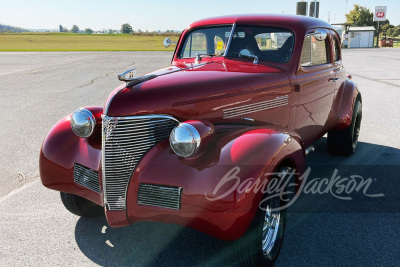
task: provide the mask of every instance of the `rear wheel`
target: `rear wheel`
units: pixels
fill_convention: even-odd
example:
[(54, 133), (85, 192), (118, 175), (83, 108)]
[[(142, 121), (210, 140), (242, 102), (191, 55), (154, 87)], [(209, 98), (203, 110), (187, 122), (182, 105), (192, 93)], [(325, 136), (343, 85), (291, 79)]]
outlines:
[(239, 261), (243, 266), (272, 266), (278, 255), (283, 241), (284, 233), (286, 222), (286, 209), (282, 210), (279, 208), (285, 204), (278, 195), (268, 199), (268, 195), (264, 195), (263, 200), (252, 222), (247, 231), (239, 240), (235, 241), (236, 249), (236, 254)]
[(329, 152), (334, 154), (345, 155), (347, 156), (353, 154), (357, 145), (360, 130), (362, 115), (362, 107), (361, 103), (357, 98), (354, 108), (353, 112), (352, 121), (350, 125), (346, 129), (342, 130), (332, 130), (328, 132), (327, 144)]
[(76, 215), (83, 217), (92, 218), (97, 217), (105, 213), (102, 207), (86, 199), (76, 195), (68, 193), (60, 192), (62, 202), (67, 210)]

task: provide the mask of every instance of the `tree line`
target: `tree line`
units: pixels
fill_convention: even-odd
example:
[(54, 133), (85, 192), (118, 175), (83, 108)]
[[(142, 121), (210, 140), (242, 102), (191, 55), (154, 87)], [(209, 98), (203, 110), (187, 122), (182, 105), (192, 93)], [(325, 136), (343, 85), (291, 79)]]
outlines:
[[(156, 35), (177, 35), (179, 36), (181, 34), (171, 30), (169, 30), (162, 32), (160, 30), (156, 31), (141, 31), (143, 30), (139, 29), (136, 31), (134, 31), (129, 23), (121, 24), (121, 28), (119, 33), (117, 30), (109, 29), (105, 31), (101, 31), (101, 33), (115, 34), (116, 33), (128, 34), (137, 35), (151, 36)], [(73, 25), (70, 31), (65, 26), (59, 25), (59, 31), (61, 32), (68, 33), (77, 33), (92, 34), (95, 32), (90, 28), (85, 28), (84, 30), (80, 30), (80, 29), (77, 25)]]
[(28, 30), (23, 28), (17, 27), (6, 25), (0, 24), (0, 33), (4, 33), (6, 32), (11, 33), (18, 32), (16, 33), (25, 32), (30, 31)]

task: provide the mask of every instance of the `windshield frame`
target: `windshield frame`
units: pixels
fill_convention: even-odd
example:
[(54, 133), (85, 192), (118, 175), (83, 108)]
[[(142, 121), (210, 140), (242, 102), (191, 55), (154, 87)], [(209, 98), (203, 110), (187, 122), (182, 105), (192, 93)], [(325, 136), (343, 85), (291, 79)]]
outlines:
[(232, 26), (226, 48), (223, 54), (218, 55), (214, 55), (200, 54), (205, 56), (203, 58), (223, 57), (225, 58), (234, 59), (253, 60), (253, 58), (242, 56), (243, 57), (237, 56), (227, 56), (230, 52), (232, 42), (234, 34), (238, 26), (241, 27), (245, 27), (268, 28), (278, 30), (280, 29), (284, 31), (291, 34), (293, 38), (292, 49), (290, 56), (286, 61), (277, 61), (262, 59), (258, 58), (260, 62), (264, 62), (280, 64), (286, 64), (290, 62), (293, 58), (296, 39), (295, 33), (292, 29), (284, 27), (275, 26), (269, 25), (261, 25), (245, 24), (237, 25), (237, 23), (229, 24), (208, 25), (200, 27), (196, 27), (191, 29), (185, 34), (184, 39), (180, 43), (178, 51), (176, 53), (176, 59), (181, 60), (196, 60), (197, 57), (183, 57), (182, 50), (185, 49), (187, 40), (188, 40), (193, 32), (198, 30), (210, 28), (225, 27)]
[(181, 44), (177, 53), (177, 58), (181, 60), (185, 60), (197, 58), (195, 57), (183, 57), (182, 52), (185, 49), (187, 40), (188, 40), (193, 32), (198, 30), (210, 28), (228, 27), (230, 26), (231, 28), (229, 38), (224, 53), (220, 55), (208, 56), (209, 57), (224, 57), (227, 53), (232, 39), (232, 35), (236, 27), (236, 23), (230, 24), (223, 24), (206, 26), (194, 28), (189, 31), (185, 34), (185, 38), (182, 40)]

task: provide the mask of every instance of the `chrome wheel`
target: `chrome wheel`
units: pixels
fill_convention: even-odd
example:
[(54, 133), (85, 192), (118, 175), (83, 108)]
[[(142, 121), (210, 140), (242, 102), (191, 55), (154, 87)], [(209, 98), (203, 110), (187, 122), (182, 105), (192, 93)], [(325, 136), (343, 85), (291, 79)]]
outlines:
[(357, 115), (354, 126), (353, 134), (352, 138), (353, 144), (352, 142), (353, 148), (353, 149), (355, 148), (358, 142), (359, 135), (360, 131), (361, 119), (359, 114), (357, 114)]
[(279, 197), (275, 197), (268, 202), (265, 211), (263, 226), (262, 233), (262, 248), (264, 256), (270, 258), (271, 251), (274, 247), (279, 229), (281, 216), (279, 208), (280, 206), (280, 202)]

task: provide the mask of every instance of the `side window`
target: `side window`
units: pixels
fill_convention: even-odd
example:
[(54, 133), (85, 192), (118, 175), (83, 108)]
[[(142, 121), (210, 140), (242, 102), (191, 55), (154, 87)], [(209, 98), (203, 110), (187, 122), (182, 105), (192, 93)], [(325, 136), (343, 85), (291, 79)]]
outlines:
[(206, 35), (203, 33), (192, 33), (186, 41), (184, 51), (183, 49), (182, 57), (184, 58), (188, 58), (195, 57), (197, 53), (198, 54), (203, 54), (207, 53), (207, 48)]
[(340, 51), (340, 44), (338, 39), (336, 35), (336, 33), (333, 37), (334, 43), (334, 58), (335, 62), (337, 62), (341, 60)]
[(330, 59), (329, 48), (330, 50), (328, 38), (326, 38), (326, 34), (324, 35), (307, 35), (304, 40), (301, 56), (300, 62), (302, 67), (322, 65), (330, 62)]
[(287, 32), (281, 31), (283, 32), (277, 32), (269, 33), (271, 32), (257, 34), (254, 38), (256, 39), (257, 44), (260, 51), (269, 51), (274, 50), (276, 51), (280, 49), (284, 46), (284, 44), (292, 46), (293, 33)]

